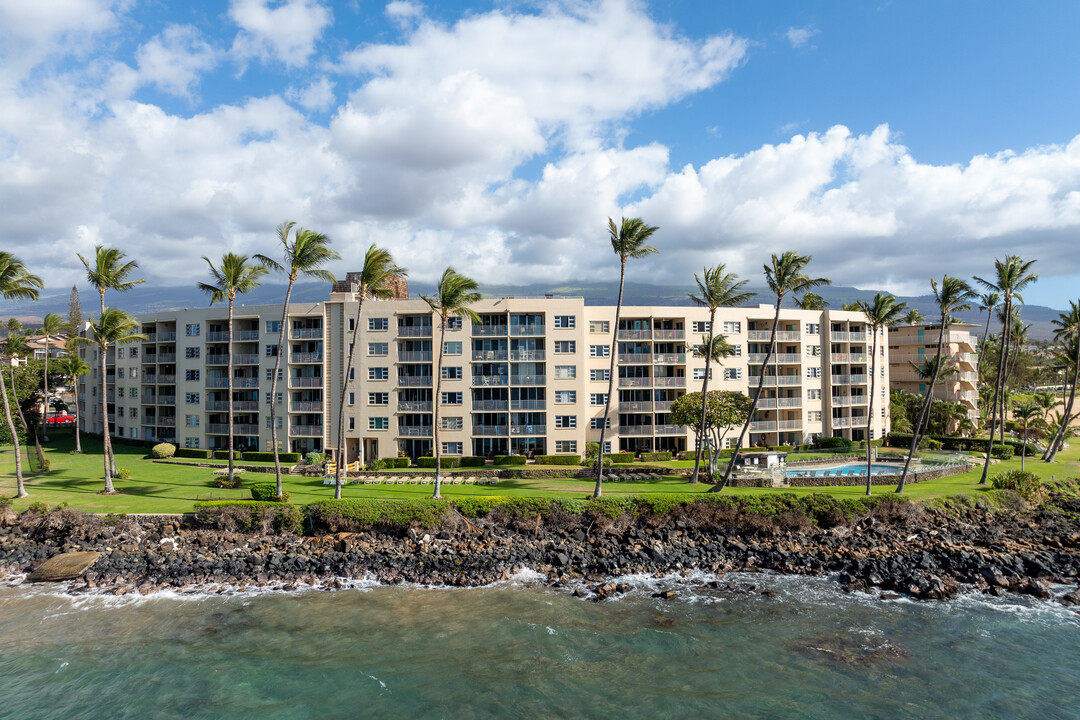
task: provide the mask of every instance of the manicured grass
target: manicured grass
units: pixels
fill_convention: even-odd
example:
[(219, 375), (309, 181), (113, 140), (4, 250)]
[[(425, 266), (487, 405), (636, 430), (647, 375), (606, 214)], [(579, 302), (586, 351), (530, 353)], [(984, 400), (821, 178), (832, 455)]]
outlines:
[[(52, 467), (48, 473), (25, 473), (29, 498), (14, 502), (19, 511), (32, 502), (67, 505), (95, 513), (189, 513), (195, 500), (251, 498), (248, 489), (225, 490), (212, 487), (213, 468), (155, 463), (146, 458), (146, 449), (120, 445), (115, 446), (118, 467), (130, 469), (132, 477), (126, 480), (113, 479), (119, 495), (107, 496), (100, 494), (104, 486), (100, 442), (84, 438), (84, 455), (70, 455), (74, 443), (69, 433), (55, 432), (46, 449)], [(443, 485), (442, 494), (448, 498), (475, 495), (495, 495), (541, 497), (590, 497), (594, 481), (563, 478), (502, 479), (497, 486)], [(985, 492), (988, 486), (978, 486), (981, 468), (944, 479), (909, 485), (905, 494), (915, 499)], [(706, 492), (710, 485), (691, 485), (681, 478), (669, 475), (662, 480), (639, 483), (605, 483), (604, 492), (609, 495)], [(1071, 448), (1059, 454), (1057, 462), (1050, 465), (1030, 458), (1025, 467), (1045, 480), (1080, 477), (1080, 442)], [(431, 495), (432, 485), (349, 485), (343, 486), (343, 497), (420, 498)], [(292, 503), (305, 504), (333, 498), (334, 486), (324, 485), (321, 478), (306, 478), (284, 475), (283, 482)], [(866, 491), (860, 486), (776, 489), (762, 488), (729, 488), (723, 492), (734, 495), (756, 495), (789, 492), (799, 495), (822, 493), (839, 498), (857, 498)], [(0, 448), (0, 495), (14, 496), (15, 489), (13, 454), (10, 447)], [(243, 476), (245, 484), (273, 481), (273, 474), (248, 472)], [(1018, 458), (992, 465), (991, 475), (1021, 466)], [(693, 466), (683, 461), (648, 464), (656, 466)], [(875, 486), (874, 495), (892, 492), (894, 486)], [(431, 474), (420, 469), (409, 468), (411, 475)]]

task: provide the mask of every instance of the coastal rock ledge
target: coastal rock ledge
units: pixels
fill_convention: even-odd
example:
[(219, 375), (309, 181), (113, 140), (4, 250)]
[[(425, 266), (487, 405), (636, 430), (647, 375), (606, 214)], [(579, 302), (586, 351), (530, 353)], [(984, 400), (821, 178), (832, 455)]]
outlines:
[(72, 580), (83, 576), (86, 572), (100, 557), (102, 553), (95, 551), (79, 551), (77, 552), (68, 552), (53, 556), (33, 570), (27, 577), (27, 582), (44, 582)]

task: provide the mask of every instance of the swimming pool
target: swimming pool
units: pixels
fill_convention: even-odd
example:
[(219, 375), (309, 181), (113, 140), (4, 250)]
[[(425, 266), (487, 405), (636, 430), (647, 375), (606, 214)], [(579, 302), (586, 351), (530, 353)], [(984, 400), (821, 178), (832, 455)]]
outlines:
[[(856, 464), (848, 464), (826, 467), (804, 468), (788, 468), (784, 474), (788, 477), (809, 477), (866, 475), (866, 463), (858, 463)], [(899, 464), (890, 464), (876, 463), (871, 466), (871, 475), (893, 475), (900, 474), (903, 466)]]

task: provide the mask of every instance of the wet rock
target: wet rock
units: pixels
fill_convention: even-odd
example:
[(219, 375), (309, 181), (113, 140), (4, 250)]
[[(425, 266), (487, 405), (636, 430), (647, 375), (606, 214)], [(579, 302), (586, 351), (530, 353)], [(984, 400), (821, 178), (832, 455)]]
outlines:
[(81, 577), (101, 556), (101, 552), (91, 551), (64, 553), (50, 558), (33, 570), (27, 577), (27, 582), (42, 582), (72, 580)]

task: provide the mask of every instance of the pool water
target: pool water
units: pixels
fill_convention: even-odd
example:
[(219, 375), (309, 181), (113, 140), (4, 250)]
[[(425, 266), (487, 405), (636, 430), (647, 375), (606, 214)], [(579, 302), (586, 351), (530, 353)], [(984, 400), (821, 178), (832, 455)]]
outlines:
[[(787, 469), (785, 475), (790, 476), (812, 477), (831, 476), (847, 476), (858, 475), (865, 476), (866, 470), (866, 463), (857, 463), (834, 466), (798, 469)], [(899, 474), (902, 470), (902, 465), (876, 463), (871, 466), (871, 475), (890, 475)]]

